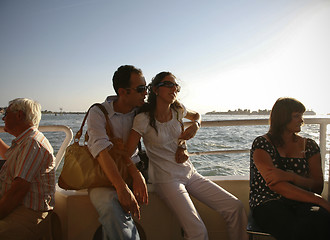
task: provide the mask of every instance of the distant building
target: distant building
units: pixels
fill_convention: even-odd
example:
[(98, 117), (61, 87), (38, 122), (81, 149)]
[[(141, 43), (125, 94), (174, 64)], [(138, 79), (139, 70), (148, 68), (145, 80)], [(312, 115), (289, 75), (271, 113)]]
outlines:
[(207, 112), (206, 115), (268, 115), (270, 114), (270, 110), (262, 110), (254, 111), (250, 112), (252, 111), (248, 109), (241, 110), (243, 109), (239, 109), (235, 110), (229, 110), (226, 112), (218, 112), (214, 111), (210, 112)]

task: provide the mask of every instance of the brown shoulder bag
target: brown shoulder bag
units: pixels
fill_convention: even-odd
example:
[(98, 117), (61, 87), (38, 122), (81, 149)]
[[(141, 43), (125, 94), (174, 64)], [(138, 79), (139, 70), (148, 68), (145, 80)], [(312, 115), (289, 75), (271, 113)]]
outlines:
[(74, 143), (67, 147), (64, 158), (64, 163), (63, 168), (59, 177), (58, 183), (61, 188), (68, 190), (77, 190), (95, 187), (112, 187), (113, 185), (103, 171), (97, 160), (91, 154), (87, 146), (88, 136), (87, 131), (85, 134), (85, 140), (82, 146), (79, 143), (80, 137), (82, 136), (83, 128), (89, 112), (93, 106), (98, 106), (104, 114), (106, 121), (106, 131), (110, 141), (113, 143), (113, 147), (109, 151), (110, 154), (115, 162), (120, 173), (125, 182), (129, 185), (131, 185), (132, 180), (128, 172), (124, 159), (127, 156), (122, 139), (116, 138), (114, 137), (110, 121), (106, 110), (103, 105), (96, 103), (91, 106), (84, 117), (81, 127), (74, 137)]

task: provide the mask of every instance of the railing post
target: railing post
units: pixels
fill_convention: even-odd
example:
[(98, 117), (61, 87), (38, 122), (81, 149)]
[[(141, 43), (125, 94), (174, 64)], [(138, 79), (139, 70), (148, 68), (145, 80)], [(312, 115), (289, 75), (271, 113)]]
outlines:
[[(326, 167), (325, 169), (326, 157), (326, 142), (327, 124), (325, 123), (320, 123), (320, 150), (321, 154), (322, 166), (323, 173), (325, 173)], [(330, 159), (329, 160), (328, 177), (328, 201), (330, 201), (330, 165)], [(330, 155), (328, 156), (330, 157)]]
[(323, 123), (320, 123), (320, 151), (322, 162), (322, 166), (323, 174), (325, 171), (326, 154), (326, 136), (327, 128), (327, 124)]

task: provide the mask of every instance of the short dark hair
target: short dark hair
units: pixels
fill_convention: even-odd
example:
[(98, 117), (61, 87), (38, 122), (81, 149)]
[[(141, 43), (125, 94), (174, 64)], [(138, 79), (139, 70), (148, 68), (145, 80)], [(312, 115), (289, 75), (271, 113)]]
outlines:
[(113, 87), (117, 95), (118, 93), (118, 89), (121, 88), (128, 88), (131, 86), (130, 79), (132, 73), (136, 73), (140, 75), (143, 75), (142, 70), (135, 67), (131, 65), (122, 65), (124, 66), (120, 66), (114, 74), (113, 77), (112, 82), (113, 80)]

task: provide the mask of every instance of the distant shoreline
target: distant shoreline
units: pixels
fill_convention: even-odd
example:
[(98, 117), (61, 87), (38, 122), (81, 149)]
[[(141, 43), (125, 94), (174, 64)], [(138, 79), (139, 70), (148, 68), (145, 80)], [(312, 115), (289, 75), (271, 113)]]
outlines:
[[(229, 110), (226, 112), (220, 112), (214, 111), (210, 112), (206, 112), (205, 115), (267, 115), (269, 116), (271, 111), (269, 110), (264, 110), (252, 111), (248, 109), (244, 109), (244, 110), (239, 109), (237, 110)], [(41, 112), (43, 113), (41, 114), (52, 114), (57, 115), (76, 114), (86, 114), (86, 112), (55, 112), (46, 110)], [(316, 113), (312, 110), (308, 110), (303, 114), (306, 115), (316, 115)], [(0, 108), (0, 114), (4, 114), (6, 108)]]
[(46, 111), (42, 111), (42, 114), (50, 114), (59, 115), (74, 114), (86, 114), (86, 112), (58, 112)]
[[(43, 114), (51, 114), (58, 115), (73, 114), (86, 114), (86, 112), (63, 112), (65, 111), (58, 112), (45, 110), (40, 112)], [(4, 114), (7, 108), (8, 107), (0, 107), (0, 114)]]
[[(252, 111), (248, 109), (244, 109), (244, 110), (239, 109), (237, 110), (229, 110), (226, 112), (218, 112), (214, 111), (205, 113), (205, 115), (268, 115), (269, 117), (271, 110), (264, 110)], [(316, 115), (316, 113), (312, 110), (309, 110), (305, 111), (304, 115)]]

